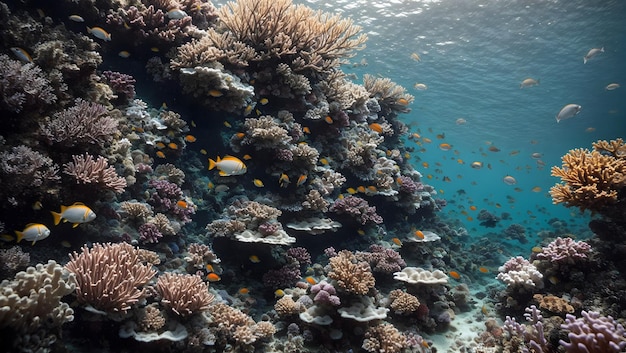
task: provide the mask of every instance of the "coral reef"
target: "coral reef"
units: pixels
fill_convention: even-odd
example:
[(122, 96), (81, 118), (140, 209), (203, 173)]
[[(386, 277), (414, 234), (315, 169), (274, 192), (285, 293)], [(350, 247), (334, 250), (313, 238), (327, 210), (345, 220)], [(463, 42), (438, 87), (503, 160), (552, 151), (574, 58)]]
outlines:
[(156, 285), (156, 289), (161, 297), (161, 302), (164, 306), (180, 316), (188, 316), (200, 312), (208, 310), (209, 306), (214, 299), (214, 295), (209, 293), (207, 284), (202, 281), (202, 278), (197, 275), (177, 274), (166, 273), (159, 276)]

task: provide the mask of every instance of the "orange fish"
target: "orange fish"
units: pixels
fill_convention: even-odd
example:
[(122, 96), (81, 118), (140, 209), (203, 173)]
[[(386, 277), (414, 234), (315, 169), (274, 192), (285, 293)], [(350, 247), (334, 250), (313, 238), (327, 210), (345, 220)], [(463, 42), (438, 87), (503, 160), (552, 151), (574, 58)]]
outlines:
[(439, 148), (443, 151), (448, 151), (450, 150), (452, 146), (450, 144), (446, 143), (441, 143), (439, 146)]
[(307, 175), (303, 174), (301, 174), (296, 183), (296, 186), (299, 186), (305, 183), (307, 179)]
[(245, 137), (245, 133), (241, 132), (238, 132), (234, 135), (238, 138), (241, 139)]
[(245, 287), (243, 287), (238, 290), (239, 295), (240, 294), (245, 295), (249, 293), (249, 289)]
[(408, 100), (404, 98), (401, 98), (397, 100), (397, 103), (401, 105), (408, 105), (409, 103), (409, 101)]
[(472, 205), (468, 208), (471, 208), (469, 209), (473, 211), (477, 210), (477, 207), (474, 205)]
[(333, 124), (333, 120), (330, 116), (326, 116), (324, 119), (325, 122), (329, 124)]
[(157, 157), (162, 158), (166, 158), (165, 154), (161, 151), (157, 151), (156, 154)]
[(243, 156), (241, 157), (245, 160), (249, 160), (253, 158), (248, 154), (246, 154)]
[(458, 280), (459, 278), (460, 280), (461, 276), (458, 272), (454, 271), (449, 271), (449, 275), (453, 278)]
[(474, 220), (473, 217), (469, 216), (465, 219), (467, 219), (467, 221), (473, 221)]
[(425, 238), (424, 233), (420, 230), (416, 230), (414, 233), (414, 235), (420, 239), (424, 239)]
[(305, 134), (309, 134), (311, 133), (310, 128), (305, 126), (306, 127), (302, 127), (304, 128), (302, 129)]
[(186, 209), (188, 206), (187, 202), (183, 200), (178, 200), (176, 204), (179, 208)]
[(195, 136), (191, 135), (186, 135), (185, 138), (184, 138), (186, 142), (190, 142), (191, 143), (196, 142), (196, 140), (197, 140)]
[(178, 145), (176, 143), (172, 142), (169, 142), (167, 146), (171, 149), (176, 150), (178, 149)]
[(221, 279), (220, 276), (213, 272), (210, 272), (206, 277), (209, 282), (215, 282), (220, 280)]
[(489, 271), (489, 269), (485, 267), (482, 267), (482, 266), (477, 269), (482, 273), (488, 273)]
[(383, 133), (383, 129), (381, 125), (377, 123), (371, 123), (370, 125), (369, 123), (369, 128), (374, 131), (378, 133)]
[(317, 284), (317, 282), (314, 277), (309, 276), (305, 278), (305, 281), (310, 284), (313, 285)]
[(219, 97), (223, 96), (223, 94), (222, 92), (218, 90), (213, 89), (208, 92), (208, 94), (212, 97)]
[(391, 239), (394, 244), (398, 246), (402, 246), (402, 243), (400, 239), (396, 237), (395, 237)]

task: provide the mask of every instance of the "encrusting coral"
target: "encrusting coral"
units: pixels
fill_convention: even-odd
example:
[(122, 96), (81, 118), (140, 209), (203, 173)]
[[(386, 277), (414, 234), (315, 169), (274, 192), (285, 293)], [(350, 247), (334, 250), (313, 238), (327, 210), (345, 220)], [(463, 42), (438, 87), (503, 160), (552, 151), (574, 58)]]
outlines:
[(626, 186), (626, 158), (624, 158), (624, 145), (622, 139), (609, 142), (601, 141), (594, 143), (594, 150), (590, 151), (586, 149), (573, 149), (562, 157), (562, 168), (554, 166), (551, 171), (551, 176), (561, 177), (562, 183), (554, 186), (549, 190), (554, 204), (564, 203), (566, 207), (579, 207), (582, 211), (587, 210), (601, 212), (617, 202), (619, 190)]

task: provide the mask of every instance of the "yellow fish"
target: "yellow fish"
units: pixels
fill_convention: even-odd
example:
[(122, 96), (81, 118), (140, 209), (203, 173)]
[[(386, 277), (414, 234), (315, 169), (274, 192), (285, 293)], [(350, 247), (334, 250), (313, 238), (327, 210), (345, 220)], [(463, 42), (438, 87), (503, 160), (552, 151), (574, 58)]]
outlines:
[(220, 170), (219, 175), (222, 176), (226, 176), (241, 175), (246, 173), (247, 169), (246, 165), (237, 157), (227, 155), (222, 159), (218, 156), (215, 161), (213, 159), (209, 159), (209, 170), (216, 168)]
[(288, 175), (287, 175), (284, 173), (282, 173), (279, 178), (279, 181), (280, 187), (287, 187), (290, 182)]
[(88, 207), (82, 203), (77, 202), (70, 206), (61, 206), (60, 212), (51, 211), (54, 218), (54, 224), (58, 225), (61, 221), (73, 223), (73, 227), (77, 227), (80, 223), (86, 223), (92, 221), (96, 218), (96, 214)]
[(249, 259), (252, 263), (259, 263), (261, 262), (260, 258), (256, 255), (251, 255), (250, 254)]
[(97, 38), (106, 41), (111, 41), (111, 34), (107, 32), (107, 31), (100, 27), (87, 27), (87, 32)]
[(41, 240), (46, 238), (50, 235), (50, 231), (45, 225), (36, 223), (31, 223), (25, 226), (27, 227), (22, 231), (15, 231), (17, 238), (18, 243), (23, 239), (27, 241), (32, 241), (33, 246), (37, 240)]
[(261, 105), (265, 105), (270, 101), (266, 98), (261, 98), (259, 101), (259, 102)]
[(253, 182), (255, 186), (261, 188), (259, 187), (264, 187), (264, 186), (263, 182), (259, 179), (254, 179)]

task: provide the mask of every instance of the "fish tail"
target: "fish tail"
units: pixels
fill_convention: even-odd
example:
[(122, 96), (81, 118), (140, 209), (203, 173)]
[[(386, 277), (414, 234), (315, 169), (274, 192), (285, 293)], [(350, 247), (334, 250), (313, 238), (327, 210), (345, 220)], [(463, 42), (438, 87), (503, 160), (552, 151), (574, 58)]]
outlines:
[(216, 167), (216, 163), (213, 159), (209, 159), (209, 165), (208, 169), (211, 170), (215, 168)]
[(587, 60), (587, 58), (585, 57), (583, 57), (583, 63), (586, 64)]
[(52, 216), (53, 214), (54, 220), (54, 225), (58, 225), (60, 222), (62, 217), (61, 213), (56, 213), (58, 212), (51, 211)]
[(91, 33), (91, 28), (88, 26), (86, 26), (87, 32), (90, 33)]
[(19, 231), (15, 231), (15, 233), (17, 237), (16, 242), (18, 243), (23, 239), (24, 235), (24, 233)]

